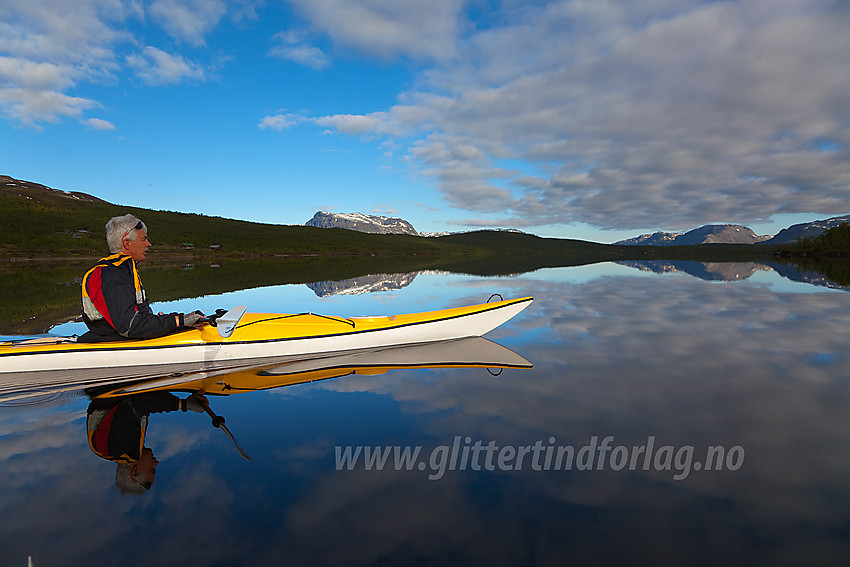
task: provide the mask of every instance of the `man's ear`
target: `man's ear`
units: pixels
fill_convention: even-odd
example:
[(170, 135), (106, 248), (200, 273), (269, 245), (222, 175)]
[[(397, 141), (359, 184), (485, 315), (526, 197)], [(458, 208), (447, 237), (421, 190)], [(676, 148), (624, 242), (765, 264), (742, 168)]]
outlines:
[(126, 239), (122, 239), (121, 243), (122, 247), (122, 250), (126, 252), (127, 251), (129, 250), (130, 241)]
[(135, 462), (130, 465), (130, 474), (135, 477), (139, 472), (139, 467), (138, 462)]

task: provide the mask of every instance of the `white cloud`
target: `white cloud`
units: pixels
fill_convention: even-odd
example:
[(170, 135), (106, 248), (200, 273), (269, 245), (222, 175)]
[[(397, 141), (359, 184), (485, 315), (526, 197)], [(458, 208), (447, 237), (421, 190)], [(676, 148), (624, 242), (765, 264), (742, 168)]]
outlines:
[(64, 117), (79, 117), (84, 110), (100, 106), (97, 102), (79, 97), (73, 97), (57, 92), (42, 90), (31, 90), (16, 88), (0, 89), (0, 105), (7, 115), (24, 125), (39, 128), (38, 122), (58, 122)]
[(66, 65), (57, 64), (46, 62), (39, 62), (16, 57), (6, 57), (0, 56), (0, 81), (5, 84), (13, 84), (22, 89), (38, 90), (61, 89), (66, 88), (73, 83), (71, 76), (72, 68)]
[(374, 133), (379, 134), (390, 134), (396, 131), (391, 124), (386, 113), (376, 113), (368, 115), (338, 115), (321, 117), (314, 120), (317, 125), (328, 127), (350, 135), (361, 135)]
[(173, 37), (195, 46), (205, 45), (205, 38), (225, 14), (227, 10), (226, 4), (221, 0), (155, 0), (150, 6), (148, 10), (152, 17)]
[(137, 15), (133, 5), (116, 0), (78, 0), (72, 3), (61, 0), (6, 0), (0, 4), (0, 49), (7, 55), (34, 61), (44, 61), (93, 66), (93, 71), (111, 58), (110, 46), (116, 42), (128, 39), (127, 34), (115, 28), (113, 23), (120, 22)]
[[(748, 222), (782, 212), (846, 213), (850, 195), (850, 58), (850, 10), (832, 2), (809, 0), (779, 4), (765, 0), (707, 3), (685, 0), (633, 3), (559, 1), (493, 15), (502, 24), (466, 37), (463, 60), (448, 60), (421, 76), (420, 91), (404, 94), (396, 107), (359, 116), (326, 116), (315, 122), (348, 134), (384, 136), (407, 142), (410, 156), (424, 174), (433, 178), (450, 203), (474, 211), (490, 211), (501, 205), (521, 226), (581, 221), (608, 228), (683, 227), (710, 222)], [(500, 165), (504, 159), (513, 165), (508, 172)]]
[(264, 6), (268, 0), (229, 0), (228, 5), (228, 9), (231, 19), (237, 23), (245, 21), (254, 21), (259, 20), (260, 16), (257, 12), (257, 9)]
[(281, 114), (268, 115), (263, 118), (258, 125), (260, 129), (268, 129), (280, 131), (293, 127), (303, 121), (303, 118), (297, 115), (288, 113), (279, 113)]
[(114, 28), (110, 22), (119, 22), (134, 15), (133, 7), (116, 0), (80, 0), (71, 4), (60, 0), (10, 0), (0, 3), (0, 109), (9, 117), (24, 125), (38, 127), (38, 122), (57, 122), (66, 117), (78, 117), (84, 110), (100, 106), (96, 101), (66, 94), (78, 81), (98, 81), (109, 80), (118, 68), (112, 54), (112, 46), (129, 38), (126, 34)]
[(390, 58), (401, 56), (447, 60), (456, 55), (462, 0), (326, 0), (319, 2), (312, 0), (288, 0), (317, 30), (325, 33), (338, 45), (355, 49), (367, 54)]
[(116, 128), (111, 122), (101, 119), (95, 118), (91, 118), (83, 121), (84, 124), (93, 129), (106, 131), (107, 130), (115, 130)]
[(126, 59), (128, 66), (134, 69), (139, 77), (146, 83), (150, 85), (165, 85), (178, 83), (184, 80), (202, 80), (206, 77), (203, 68), (197, 63), (190, 61), (179, 55), (170, 54), (151, 46), (147, 46), (141, 54), (129, 55)]
[[(125, 62), (149, 84), (172, 84), (184, 80), (204, 80), (206, 73), (201, 66), (179, 55), (173, 55), (153, 47), (147, 47), (140, 53), (124, 56), (121, 49), (138, 44), (129, 26), (145, 19), (144, 7), (136, 0), (4, 0), (0, 5), (0, 110), (9, 118), (23, 125), (38, 128), (42, 122), (56, 123), (66, 118), (78, 119), (86, 110), (101, 106), (98, 101), (69, 93), (83, 83), (108, 84), (117, 82)], [(198, 45), (221, 18), (225, 5), (220, 0), (209, 2), (178, 2), (174, 0), (159, 0), (150, 6), (150, 15), (183, 41)], [(255, 3), (245, 0), (236, 3), (234, 18), (250, 18)]]
[(422, 165), (421, 174), (435, 178), (440, 186), (452, 186), (454, 191), (446, 194), (447, 200), (455, 206), (482, 212), (503, 212), (517, 207), (516, 200), (510, 191), (493, 183), (494, 180), (506, 179), (512, 177), (512, 172), (494, 167), (480, 149), (467, 140), (455, 139), (437, 135), (433, 135), (411, 147), (410, 156)]
[(328, 67), (331, 62), (330, 57), (321, 49), (308, 43), (302, 34), (292, 31), (284, 31), (276, 34), (273, 38), (277, 44), (269, 50), (269, 55), (283, 59), (292, 61), (312, 68), (316, 70), (321, 70)]

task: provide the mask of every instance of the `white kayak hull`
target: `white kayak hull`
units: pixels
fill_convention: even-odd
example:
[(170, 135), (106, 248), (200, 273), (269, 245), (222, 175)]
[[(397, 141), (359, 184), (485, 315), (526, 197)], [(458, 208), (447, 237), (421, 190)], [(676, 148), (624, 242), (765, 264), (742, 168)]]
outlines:
[[(25, 352), (16, 352), (10, 348), (0, 354), (0, 379), (6, 379), (5, 374), (65, 370), (90, 370), (94, 374), (109, 372), (117, 367), (159, 366), (166, 368), (196, 367), (223, 368), (250, 365), (268, 358), (284, 359), (303, 359), (336, 353), (481, 336), (512, 318), (531, 303), (531, 297), (425, 314), (398, 316), (398, 325), (395, 317), (348, 319), (326, 317), (322, 327), (312, 323), (310, 327), (319, 331), (305, 336), (275, 336), (268, 329), (270, 319), (255, 321), (257, 330), (264, 325), (268, 328), (259, 334), (248, 326), (254, 323), (242, 324), (229, 339), (221, 339), (215, 332), (191, 331), (199, 338), (170, 343), (162, 339), (81, 345), (74, 343), (54, 345)], [(282, 330), (288, 323), (287, 319), (301, 316), (322, 317), (309, 314), (276, 316), (275, 329)]]
[[(387, 369), (418, 368), (472, 367), (525, 369), (533, 367), (531, 363), (520, 355), (501, 345), (480, 337), (472, 337), (456, 340), (361, 350), (310, 358), (274, 357), (250, 361), (238, 361), (228, 364), (196, 364), (127, 366), (110, 368), (7, 373), (0, 382), (0, 404), (16, 403), (24, 400), (48, 398), (59, 394), (97, 391), (106, 392), (111, 396), (128, 395), (160, 389), (173, 390), (210, 390), (210, 384), (216, 384), (225, 379), (230, 382), (226, 392), (237, 393), (241, 390), (237, 384), (247, 382), (249, 391), (315, 381), (317, 373), (326, 372), (318, 378), (335, 377), (349, 373), (381, 373)], [(196, 387), (199, 380), (203, 387)]]

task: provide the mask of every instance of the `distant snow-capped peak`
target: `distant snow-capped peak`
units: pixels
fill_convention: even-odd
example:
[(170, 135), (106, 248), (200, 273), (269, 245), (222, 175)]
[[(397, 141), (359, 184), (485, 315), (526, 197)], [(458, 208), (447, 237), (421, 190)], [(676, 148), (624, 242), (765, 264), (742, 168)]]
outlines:
[(389, 217), (359, 213), (334, 213), (319, 211), (304, 225), (325, 228), (341, 228), (369, 233), (390, 234), (404, 234), (415, 235), (419, 234), (411, 224), (403, 219), (394, 217)]

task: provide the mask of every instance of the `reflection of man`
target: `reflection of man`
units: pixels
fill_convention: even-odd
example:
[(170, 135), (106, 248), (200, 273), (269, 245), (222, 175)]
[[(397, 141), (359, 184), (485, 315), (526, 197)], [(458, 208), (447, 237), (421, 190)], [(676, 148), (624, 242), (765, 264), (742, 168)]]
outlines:
[(116, 484), (121, 493), (141, 494), (149, 490), (155, 479), (156, 469), (159, 462), (155, 457), (152, 450), (144, 446), (149, 414), (154, 413), (171, 412), (176, 410), (202, 412), (206, 398), (201, 394), (194, 394), (185, 399), (181, 399), (174, 395), (166, 392), (152, 392), (116, 399), (96, 399), (91, 402), (87, 411), (87, 430), (89, 445), (92, 451), (100, 457), (117, 463)]
[(147, 249), (151, 246), (145, 224), (134, 216), (129, 214), (111, 219), (106, 225), (107, 241), (111, 255), (101, 259), (83, 278), (82, 287), (83, 319), (90, 331), (80, 337), (79, 342), (95, 342), (133, 338), (145, 339), (163, 336), (181, 327), (191, 327), (204, 320), (201, 312), (186, 313), (154, 314), (148, 304), (136, 264), (144, 260)]

